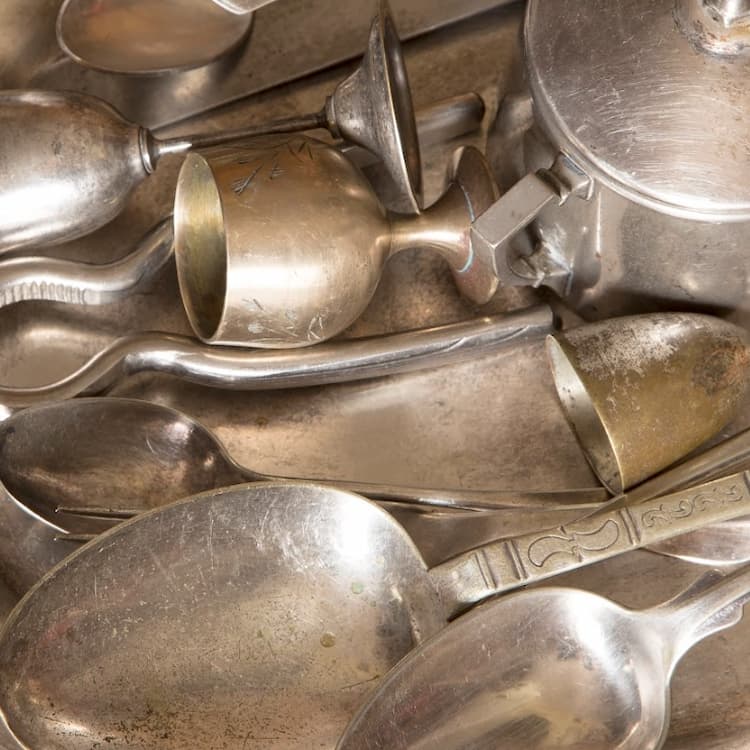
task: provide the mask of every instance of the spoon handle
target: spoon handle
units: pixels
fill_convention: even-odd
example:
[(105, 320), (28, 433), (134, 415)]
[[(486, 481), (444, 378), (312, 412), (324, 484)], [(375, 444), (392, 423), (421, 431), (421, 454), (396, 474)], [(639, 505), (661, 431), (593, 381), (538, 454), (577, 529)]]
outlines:
[(633, 506), (610, 510), (607, 506), (585, 518), (555, 528), (490, 543), (463, 554), (431, 570), (450, 618), (467, 607), (492, 595), (510, 590), (563, 573), (721, 521), (728, 520), (750, 513), (750, 473), (743, 472)]
[(421, 330), (325, 343), (304, 349), (286, 350), (258, 350), (203, 345), (193, 339), (161, 333), (144, 333), (118, 339), (93, 357), (74, 373), (54, 383), (28, 388), (0, 386), (0, 404), (10, 409), (27, 407), (107, 390), (124, 376), (145, 372), (169, 374), (197, 384), (232, 390), (250, 391), (340, 383), (407, 372), (459, 362), (529, 340), (549, 332), (554, 327), (554, 316), (548, 305), (539, 306), (498, 316), (484, 317)]
[(725, 576), (720, 576), (717, 571), (711, 571), (696, 582), (686, 593), (667, 603), (653, 608), (644, 614), (655, 616), (664, 629), (665, 644), (671, 652), (673, 668), (687, 651), (700, 641), (709, 636), (734, 625), (742, 619), (744, 606), (750, 599), (750, 566), (745, 566)]
[(0, 262), (0, 308), (22, 301), (39, 300), (77, 304), (104, 304), (125, 296), (141, 283), (153, 277), (172, 256), (173, 233), (171, 216), (162, 221), (145, 235), (135, 250), (123, 259), (107, 264), (93, 264), (43, 257), (20, 257)]

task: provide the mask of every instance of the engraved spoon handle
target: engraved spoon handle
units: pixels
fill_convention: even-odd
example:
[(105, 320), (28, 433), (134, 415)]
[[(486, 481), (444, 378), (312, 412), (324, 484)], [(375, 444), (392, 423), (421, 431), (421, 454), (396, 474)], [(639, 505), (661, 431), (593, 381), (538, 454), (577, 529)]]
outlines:
[(467, 607), (492, 595), (504, 592), (566, 572), (718, 522), (750, 514), (750, 472), (741, 472), (721, 479), (632, 506), (612, 510), (607, 506), (585, 518), (554, 528), (490, 543), (463, 554), (431, 570), (450, 618)]

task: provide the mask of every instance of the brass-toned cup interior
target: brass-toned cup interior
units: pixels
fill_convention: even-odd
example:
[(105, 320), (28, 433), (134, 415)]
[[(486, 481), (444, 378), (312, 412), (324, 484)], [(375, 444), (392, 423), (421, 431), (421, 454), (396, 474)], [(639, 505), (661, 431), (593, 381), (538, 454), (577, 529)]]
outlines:
[(546, 342), (546, 349), (557, 394), (566, 417), (577, 437), (592, 468), (602, 483), (614, 494), (619, 494), (624, 491), (621, 470), (615, 447), (590, 395), (564, 348), (556, 338), (548, 336)]
[(390, 13), (381, 13), (383, 25), (382, 35), (387, 73), (386, 78), (393, 104), (397, 128), (396, 134), (405, 161), (409, 182), (420, 204), (422, 195), (422, 174), (420, 149), (410, 85), (399, 38)]
[(211, 340), (216, 333), (224, 314), (227, 283), (227, 256), (223, 209), (219, 192), (213, 173), (207, 161), (199, 153), (189, 153), (179, 173), (175, 200), (174, 213), (175, 258), (181, 295), (188, 319), (195, 333), (204, 341)]

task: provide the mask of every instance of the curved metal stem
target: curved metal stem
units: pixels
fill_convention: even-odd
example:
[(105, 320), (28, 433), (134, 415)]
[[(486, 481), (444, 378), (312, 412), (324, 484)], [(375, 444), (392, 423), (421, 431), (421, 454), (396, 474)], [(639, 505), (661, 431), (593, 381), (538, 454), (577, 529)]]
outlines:
[(547, 333), (554, 326), (554, 314), (545, 304), (530, 309), (498, 316), (485, 317), (428, 329), (327, 343), (301, 350), (252, 350), (204, 345), (191, 338), (160, 333), (145, 333), (122, 338), (114, 342), (69, 376), (49, 385), (30, 388), (0, 387), (0, 404), (10, 408), (23, 408), (42, 403), (105, 391), (122, 377), (141, 372), (156, 372), (173, 375), (198, 384), (233, 390), (258, 390), (308, 386), (344, 382), (412, 371), (467, 359)]
[(65, 303), (98, 305), (111, 302), (126, 295), (145, 281), (153, 277), (172, 257), (173, 235), (172, 218), (168, 217), (151, 230), (139, 243), (136, 250), (121, 260), (100, 265), (40, 257), (21, 257), (0, 262), (0, 308), (22, 301), (39, 300)]

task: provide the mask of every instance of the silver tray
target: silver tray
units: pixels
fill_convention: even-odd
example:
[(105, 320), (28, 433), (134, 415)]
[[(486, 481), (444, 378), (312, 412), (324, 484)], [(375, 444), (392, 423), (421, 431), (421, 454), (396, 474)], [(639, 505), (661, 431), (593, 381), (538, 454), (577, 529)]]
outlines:
[[(564, 488), (591, 484), (593, 478), (556, 401), (540, 343), (533, 343), (512, 352), (488, 356), (468, 364), (374, 381), (297, 390), (240, 394), (191, 386), (162, 376), (138, 376), (120, 384), (112, 393), (154, 400), (180, 408), (212, 427), (239, 461), (262, 472), (465, 488)], [(89, 309), (27, 302), (2, 311), (0, 327), (0, 383), (23, 385), (42, 384), (68, 373), (115, 336), (138, 330), (190, 331), (179, 303), (175, 274), (171, 266), (127, 302)], [(740, 625), (697, 646), (680, 664), (673, 685), (673, 720), (667, 747), (673, 750), (746, 750), (750, 745), (750, 615)], [(518, 87), (520, 9), (516, 6), (492, 11), (407, 43), (405, 51), (417, 104), (474, 89), (486, 96), (491, 123), (499, 96)], [(458, 298), (448, 270), (430, 254), (414, 252), (395, 258), (388, 267), (376, 296), (363, 318), (345, 336), (356, 336), (469, 318), (478, 311)], [(604, 594), (625, 605), (641, 608), (667, 599), (703, 572), (701, 568), (639, 551), (555, 580)], [(154, 177), (137, 190), (123, 215), (93, 236), (47, 252), (58, 257), (104, 262), (122, 255), (146, 229), (169, 211), (179, 161), (166, 159)], [(220, 114), (195, 120), (212, 128), (315, 108), (347, 70), (341, 66), (228, 107)], [(428, 198), (439, 194), (452, 144), (426, 152)], [(485, 310), (496, 311), (524, 306), (535, 299), (533, 291), (503, 290)], [(486, 130), (469, 141), (484, 148), (488, 137)], [(11, 604), (0, 584), (0, 613)], [(511, 154), (499, 153), (494, 155), (500, 169)], [(750, 423), (747, 417), (728, 430), (726, 434)]]

